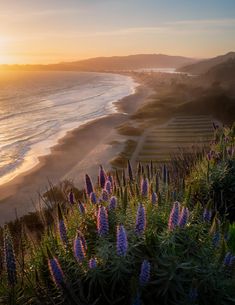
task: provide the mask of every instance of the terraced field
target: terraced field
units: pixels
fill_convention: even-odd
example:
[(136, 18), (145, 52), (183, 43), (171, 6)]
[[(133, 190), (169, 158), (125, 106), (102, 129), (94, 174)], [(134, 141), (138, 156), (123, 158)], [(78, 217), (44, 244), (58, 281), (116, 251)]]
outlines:
[(191, 154), (207, 146), (213, 135), (213, 124), (212, 117), (203, 115), (198, 116), (178, 116), (161, 126), (155, 127), (145, 132), (136, 149), (132, 157), (132, 161), (141, 162), (145, 163), (151, 160), (156, 163), (169, 161), (172, 156), (178, 156), (183, 153)]

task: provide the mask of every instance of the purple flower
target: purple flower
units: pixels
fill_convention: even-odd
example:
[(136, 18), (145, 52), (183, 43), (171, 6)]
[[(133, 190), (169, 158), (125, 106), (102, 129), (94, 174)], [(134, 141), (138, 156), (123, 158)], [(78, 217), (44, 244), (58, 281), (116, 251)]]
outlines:
[(117, 252), (118, 256), (125, 256), (127, 252), (128, 244), (127, 237), (125, 229), (123, 225), (119, 225), (121, 226), (117, 226)]
[(90, 200), (92, 204), (96, 204), (97, 202), (97, 198), (95, 193), (93, 192), (91, 193), (90, 194)]
[(140, 203), (138, 207), (136, 219), (135, 233), (138, 235), (140, 235), (144, 232), (146, 225), (146, 215), (144, 206)]
[(112, 185), (110, 181), (108, 180), (106, 180), (105, 187), (105, 189), (109, 195), (112, 193)]
[(176, 201), (173, 206), (170, 214), (168, 224), (168, 228), (169, 230), (173, 230), (178, 224), (179, 220), (179, 215), (180, 203)]
[(107, 178), (108, 180), (109, 181), (110, 181), (112, 187), (113, 185), (113, 177), (109, 174)]
[(158, 202), (158, 197), (156, 193), (154, 192), (152, 192), (151, 197), (151, 201), (153, 205), (156, 205)]
[(128, 161), (128, 170), (129, 180), (131, 181), (135, 180), (133, 178), (133, 174), (132, 167), (129, 160)]
[(81, 214), (85, 214), (85, 209), (84, 205), (80, 200), (78, 203), (78, 208)]
[(14, 286), (16, 284), (17, 280), (16, 263), (14, 249), (12, 238), (8, 229), (9, 228), (5, 228), (4, 231), (4, 253), (6, 266), (8, 278), (8, 282), (10, 286)]
[(117, 198), (114, 196), (113, 195), (110, 199), (110, 202), (108, 208), (109, 210), (113, 210), (116, 209), (117, 205)]
[(143, 197), (147, 197), (148, 196), (148, 192), (149, 186), (148, 180), (149, 179), (145, 178), (143, 180), (142, 178), (141, 185), (141, 194)]
[(64, 278), (64, 274), (58, 261), (56, 258), (50, 258), (52, 259), (48, 259), (48, 265), (52, 279), (56, 286), (57, 286), (61, 287), (64, 283), (65, 282)]
[(59, 218), (58, 226), (60, 238), (63, 243), (63, 244), (67, 246), (68, 244), (67, 231), (63, 218), (61, 218), (60, 220)]
[(146, 260), (145, 260), (142, 262), (141, 269), (139, 277), (139, 282), (141, 286), (142, 286), (146, 285), (149, 281), (150, 277), (150, 267), (151, 269), (150, 263)]
[(107, 202), (109, 200), (109, 196), (108, 192), (104, 189), (103, 188), (101, 196), (101, 200)]
[(90, 177), (88, 177), (90, 176), (86, 174), (85, 176), (86, 190), (87, 193), (89, 197), (90, 195), (93, 191), (93, 185)]
[(101, 236), (103, 236), (107, 234), (109, 230), (108, 215), (106, 209), (105, 210), (104, 206), (100, 206), (98, 210), (97, 219), (97, 226), (98, 234)]
[(106, 180), (106, 174), (102, 166), (100, 164), (99, 175), (99, 183), (101, 188), (104, 188)]
[(69, 194), (69, 200), (70, 204), (74, 204), (75, 203), (74, 194), (72, 190), (71, 190)]
[(189, 211), (187, 207), (183, 207), (181, 211), (179, 219), (179, 223), (178, 224), (180, 228), (185, 227), (186, 224), (188, 220), (189, 215)]
[(210, 222), (212, 215), (211, 209), (210, 211), (208, 208), (205, 208), (203, 214), (203, 220), (206, 222)]
[(89, 261), (89, 268), (91, 269), (95, 269), (97, 266), (97, 262), (95, 258), (91, 258)]
[(84, 244), (79, 234), (77, 234), (76, 238), (75, 238), (73, 247), (74, 253), (74, 255), (78, 262), (80, 263), (84, 260), (86, 253), (84, 246)]

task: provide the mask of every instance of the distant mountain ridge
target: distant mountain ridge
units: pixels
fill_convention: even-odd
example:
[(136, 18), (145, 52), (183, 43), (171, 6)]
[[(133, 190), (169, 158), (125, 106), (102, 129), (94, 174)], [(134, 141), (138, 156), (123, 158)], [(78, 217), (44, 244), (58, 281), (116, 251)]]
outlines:
[(88, 71), (118, 71), (139, 69), (150, 68), (178, 68), (182, 66), (192, 64), (196, 62), (196, 60), (192, 58), (185, 57), (179, 56), (175, 56), (160, 54), (136, 54), (138, 55), (121, 56), (105, 57), (101, 57), (93, 58), (71, 62), (67, 62), (55, 64), (41, 65), (1, 65), (1, 69), (16, 70), (22, 69), (27, 70), (47, 70)]
[(211, 69), (217, 67), (215, 66), (223, 64), (231, 60), (235, 59), (235, 52), (229, 52), (228, 54), (222, 55), (209, 59), (204, 60), (188, 65), (183, 66), (177, 69), (179, 72), (183, 72), (192, 74), (196, 75), (200, 75), (208, 73)]

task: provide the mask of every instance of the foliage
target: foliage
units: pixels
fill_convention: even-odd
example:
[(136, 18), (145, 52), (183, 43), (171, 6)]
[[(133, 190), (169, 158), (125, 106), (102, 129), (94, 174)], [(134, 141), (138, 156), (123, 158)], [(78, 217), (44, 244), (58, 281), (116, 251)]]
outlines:
[[(235, 233), (234, 224), (227, 224), (224, 214), (232, 210), (223, 208), (231, 203), (234, 195), (232, 191), (234, 180), (232, 174), (235, 170), (234, 157), (227, 149), (234, 146), (234, 128), (216, 131), (216, 140), (211, 147), (221, 159), (205, 157), (191, 163), (191, 173), (187, 178), (185, 187), (184, 174), (174, 173), (175, 166), (165, 165), (157, 168), (151, 163), (145, 167), (139, 164), (135, 172), (128, 161), (127, 171), (106, 174), (104, 168), (100, 167), (99, 178), (101, 185), (93, 186), (90, 177), (86, 175), (86, 190), (81, 194), (73, 194), (75, 188), (69, 187), (61, 192), (55, 187), (58, 198), (53, 193), (53, 188), (48, 192), (54, 203), (47, 208), (51, 211), (51, 218), (56, 220), (46, 224), (39, 239), (34, 239), (23, 222), (18, 220), (18, 238), (13, 243), (10, 228), (4, 228), (2, 252), (5, 260), (0, 282), (0, 304), (77, 304), (81, 305), (136, 304), (148, 305), (159, 304), (212, 304), (219, 305), (235, 303)], [(223, 190), (223, 201), (214, 201), (221, 189)]]

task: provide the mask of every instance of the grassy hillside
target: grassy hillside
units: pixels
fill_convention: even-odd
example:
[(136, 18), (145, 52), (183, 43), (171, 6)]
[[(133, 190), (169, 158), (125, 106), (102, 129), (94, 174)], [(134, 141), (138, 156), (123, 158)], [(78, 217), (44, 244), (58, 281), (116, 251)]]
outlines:
[(178, 71), (185, 72), (195, 75), (199, 75), (207, 73), (209, 70), (218, 65), (225, 63), (229, 60), (231, 59), (235, 59), (235, 52), (229, 52), (229, 53), (209, 59), (200, 61), (196, 63), (180, 67), (178, 70)]

